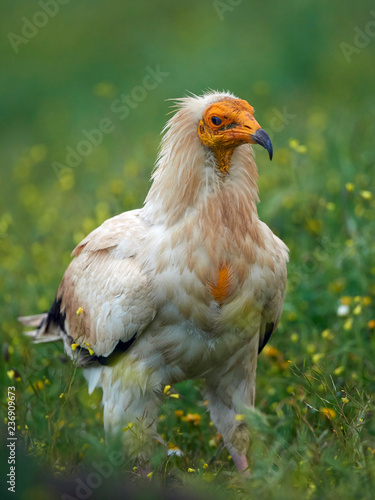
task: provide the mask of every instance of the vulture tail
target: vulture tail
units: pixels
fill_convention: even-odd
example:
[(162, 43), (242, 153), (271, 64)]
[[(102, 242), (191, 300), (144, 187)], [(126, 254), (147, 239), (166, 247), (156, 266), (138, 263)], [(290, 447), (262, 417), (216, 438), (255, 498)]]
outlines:
[(36, 330), (28, 331), (25, 332), (25, 335), (32, 338), (34, 343), (40, 343), (56, 341), (61, 339), (60, 335), (53, 333), (48, 332), (48, 322), (47, 320), (49, 312), (37, 315), (20, 317), (18, 319), (23, 325), (30, 327), (36, 327)]

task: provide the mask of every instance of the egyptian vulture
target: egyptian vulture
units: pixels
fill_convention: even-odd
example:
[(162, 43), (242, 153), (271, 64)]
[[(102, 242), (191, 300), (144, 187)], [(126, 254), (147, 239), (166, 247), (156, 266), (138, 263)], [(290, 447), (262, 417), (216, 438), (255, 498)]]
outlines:
[[(151, 187), (142, 208), (123, 213), (108, 220), (88, 235), (73, 251), (74, 258), (65, 272), (49, 313), (19, 319), (25, 324), (38, 327), (31, 335), (36, 342), (62, 340), (67, 354), (84, 368), (90, 392), (96, 387), (102, 388), (106, 435), (121, 433), (125, 452), (136, 457), (146, 467), (156, 440), (163, 441), (157, 433), (157, 415), (165, 387), (188, 379), (203, 378), (211, 417), (239, 472), (248, 469), (247, 456), (249, 434), (245, 422), (235, 417), (245, 409), (254, 406), (257, 357), (276, 328), (282, 311), (286, 282), (287, 247), (258, 217), (257, 169), (251, 144), (261, 144), (273, 159), (271, 139), (255, 120), (253, 106), (229, 93), (210, 92), (200, 96), (184, 97), (176, 101), (176, 112), (166, 125)], [(129, 422), (135, 423), (132, 432), (121, 432)]]

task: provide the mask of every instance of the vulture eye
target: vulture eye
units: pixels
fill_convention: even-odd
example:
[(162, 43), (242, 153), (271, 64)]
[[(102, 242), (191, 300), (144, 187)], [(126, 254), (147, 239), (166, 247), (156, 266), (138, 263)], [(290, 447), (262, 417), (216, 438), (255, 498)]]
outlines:
[(215, 116), (214, 115), (211, 119), (211, 121), (215, 126), (219, 126), (222, 122), (222, 121), (219, 117)]

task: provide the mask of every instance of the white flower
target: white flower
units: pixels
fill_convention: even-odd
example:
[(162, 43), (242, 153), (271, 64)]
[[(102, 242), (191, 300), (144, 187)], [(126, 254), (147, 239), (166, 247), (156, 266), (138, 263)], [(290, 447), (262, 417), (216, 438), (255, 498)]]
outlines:
[(344, 317), (348, 315), (350, 311), (350, 309), (348, 305), (341, 304), (340, 306), (339, 304), (337, 311), (337, 315), (340, 317)]
[(168, 456), (184, 456), (184, 453), (178, 448), (170, 448), (172, 449), (168, 449)]

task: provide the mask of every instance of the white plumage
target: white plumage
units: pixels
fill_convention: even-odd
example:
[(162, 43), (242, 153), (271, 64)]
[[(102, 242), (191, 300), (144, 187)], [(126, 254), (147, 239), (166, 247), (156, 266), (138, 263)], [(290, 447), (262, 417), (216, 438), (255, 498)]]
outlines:
[(97, 385), (103, 389), (104, 419), (106, 432), (115, 434), (132, 421), (135, 432), (121, 433), (126, 451), (147, 463), (157, 434), (157, 412), (166, 385), (192, 378), (204, 378), (211, 416), (239, 470), (247, 469), (246, 453), (249, 441), (246, 424), (236, 419), (237, 414), (254, 405), (257, 356), (280, 320), (285, 290), (288, 249), (257, 216), (257, 172), (250, 143), (260, 143), (272, 154), (272, 147), (268, 137), (253, 118), (253, 110), (249, 104), (228, 93), (210, 93), (199, 97), (189, 97), (178, 100), (176, 113), (167, 124), (151, 187), (143, 208), (122, 214), (108, 220), (86, 237), (73, 252), (74, 258), (64, 275), (53, 306), (45, 316), (20, 318), (26, 324), (39, 326), (34, 336), (36, 340), (62, 339), (67, 353), (84, 367), (90, 393)]

